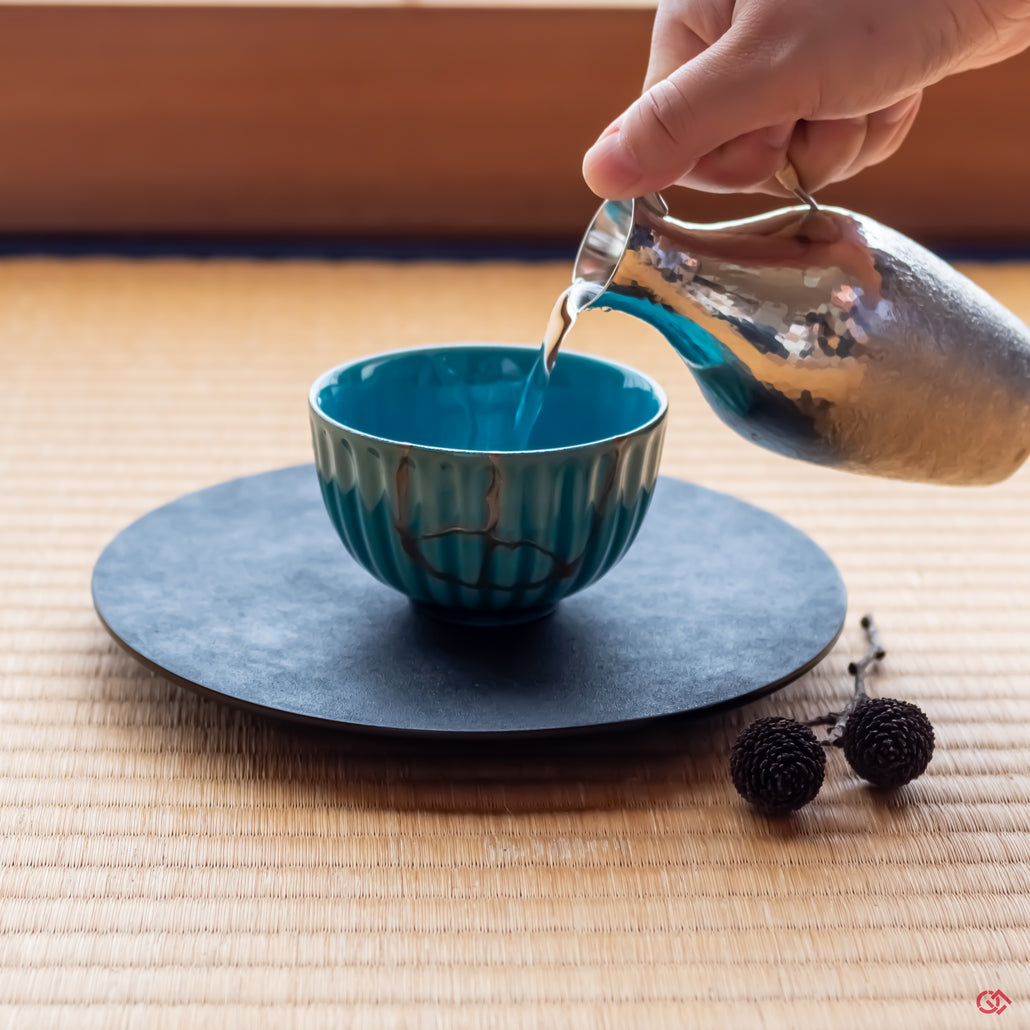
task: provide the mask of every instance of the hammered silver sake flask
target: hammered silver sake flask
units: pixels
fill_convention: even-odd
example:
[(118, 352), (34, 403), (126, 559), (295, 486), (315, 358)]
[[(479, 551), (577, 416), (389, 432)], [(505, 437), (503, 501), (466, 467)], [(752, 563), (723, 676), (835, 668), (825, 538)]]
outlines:
[(951, 484), (991, 484), (1012, 475), (1030, 453), (1030, 332), (1025, 324), (954, 268), (907, 237), (864, 216), (837, 208), (790, 207), (760, 217), (708, 225), (687, 223), (671, 218), (661, 197), (604, 203), (584, 236), (573, 272), (591, 306), (625, 311), (654, 325), (680, 353), (718, 417), (746, 439), (782, 454), (839, 469), (901, 479)]

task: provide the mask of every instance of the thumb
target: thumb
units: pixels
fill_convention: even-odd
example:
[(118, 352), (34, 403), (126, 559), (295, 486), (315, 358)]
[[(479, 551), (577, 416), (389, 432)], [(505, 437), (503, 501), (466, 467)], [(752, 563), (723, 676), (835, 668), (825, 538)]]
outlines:
[(804, 116), (790, 99), (800, 95), (787, 67), (778, 72), (753, 41), (732, 32), (646, 91), (602, 136), (586, 154), (582, 171), (589, 187), (601, 197), (616, 199), (637, 196), (668, 186), (690, 172), (700, 158), (740, 135)]

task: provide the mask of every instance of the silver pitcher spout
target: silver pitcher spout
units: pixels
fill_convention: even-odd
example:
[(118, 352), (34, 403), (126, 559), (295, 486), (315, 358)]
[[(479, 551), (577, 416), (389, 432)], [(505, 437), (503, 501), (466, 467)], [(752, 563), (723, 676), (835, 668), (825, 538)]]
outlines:
[(837, 208), (790, 207), (758, 218), (708, 225), (687, 224), (671, 218), (661, 197), (604, 203), (581, 243), (573, 273), (581, 306), (627, 311), (656, 327), (683, 357), (718, 416), (744, 438), (785, 455), (836, 468), (894, 478), (953, 484), (990, 484), (1012, 475), (1030, 453), (1030, 330), (970, 280), (912, 240), (868, 218)]

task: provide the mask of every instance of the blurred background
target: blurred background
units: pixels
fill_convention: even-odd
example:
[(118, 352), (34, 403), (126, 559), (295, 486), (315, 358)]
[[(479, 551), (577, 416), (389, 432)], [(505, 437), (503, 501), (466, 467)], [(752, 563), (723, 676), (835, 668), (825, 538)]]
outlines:
[[(376, 241), (387, 246), (413, 241), (512, 242), (574, 246), (596, 204), (579, 174), (582, 154), (603, 127), (637, 95), (645, 72), (653, 2), (494, 3), (381, 2), (316, 4), (186, 4), (168, 3), (0, 4), (0, 236), (18, 248), (29, 238), (112, 236)], [(1030, 147), (1025, 142), (1030, 53), (998, 66), (954, 78), (931, 89), (909, 140), (891, 161), (819, 196), (822, 201), (853, 207), (938, 247), (1014, 247), (1030, 238)], [(673, 212), (690, 221), (736, 216), (769, 208), (769, 199), (679, 193)]]

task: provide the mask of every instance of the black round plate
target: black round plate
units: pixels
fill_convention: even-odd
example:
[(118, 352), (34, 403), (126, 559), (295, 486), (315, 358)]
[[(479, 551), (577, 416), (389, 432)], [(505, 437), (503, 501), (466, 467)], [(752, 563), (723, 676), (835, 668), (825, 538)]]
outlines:
[(624, 561), (595, 585), (560, 604), (555, 614), (528, 625), (484, 629), (441, 624), (416, 613), (405, 597), (378, 583), (346, 554), (323, 508), (314, 468), (307, 464), (234, 480), (184, 497), (148, 514), (121, 532), (98, 558), (92, 583), (95, 608), (114, 638), (141, 661), (187, 687), (263, 713), (322, 725), (408, 734), (471, 736), (555, 733), (620, 726), (744, 701), (783, 686), (814, 666), (838, 639), (846, 611), (846, 591), (835, 565), (809, 537), (774, 516), (735, 498), (663, 477), (638, 539)]

